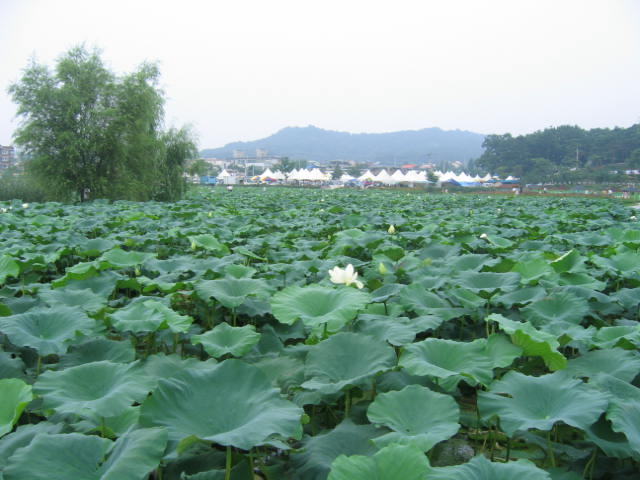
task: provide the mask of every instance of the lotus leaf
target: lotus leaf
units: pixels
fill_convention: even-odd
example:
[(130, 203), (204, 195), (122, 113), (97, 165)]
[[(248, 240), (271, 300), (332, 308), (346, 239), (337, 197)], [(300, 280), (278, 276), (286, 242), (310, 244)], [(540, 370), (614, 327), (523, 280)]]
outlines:
[(256, 332), (254, 325), (248, 325), (241, 327), (233, 327), (223, 322), (204, 334), (191, 336), (191, 342), (195, 344), (201, 344), (207, 353), (213, 357), (218, 358), (226, 354), (230, 354), (237, 357), (240, 357), (247, 353), (260, 340), (261, 334)]
[(5, 284), (7, 277), (18, 277), (20, 270), (20, 264), (11, 256), (7, 254), (0, 256), (0, 284)]
[(269, 293), (269, 288), (265, 281), (249, 278), (238, 278), (232, 276), (215, 280), (206, 280), (199, 282), (195, 285), (195, 289), (199, 297), (207, 300), (212, 297), (228, 308), (235, 308), (239, 306), (246, 300), (248, 296), (257, 296), (263, 298), (268, 297)]
[(495, 295), (492, 299), (492, 302), (496, 304), (501, 304), (508, 308), (510, 308), (516, 305), (524, 305), (544, 298), (546, 294), (546, 290), (539, 286), (533, 286), (519, 289), (508, 293)]
[(554, 272), (548, 261), (541, 258), (534, 258), (529, 260), (522, 260), (516, 263), (512, 269), (512, 271), (519, 273), (521, 277), (519, 281), (523, 284), (531, 284), (536, 282), (537, 280)]
[(180, 315), (160, 301), (143, 297), (139, 297), (134, 300), (126, 307), (121, 309), (110, 315), (111, 322), (116, 329), (122, 331), (130, 331), (135, 333), (155, 331), (168, 328), (173, 332), (187, 332), (193, 320), (190, 316)]
[(82, 479), (87, 480), (140, 480), (146, 477), (149, 472), (159, 464), (167, 441), (166, 432), (162, 429), (142, 429), (127, 433), (115, 442), (95, 436), (88, 436), (76, 433), (65, 434), (37, 435), (28, 446), (19, 450), (10, 458), (4, 471), (4, 480), (33, 480), (45, 478), (52, 480)]
[(280, 396), (279, 390), (273, 388), (269, 380), (258, 368), (231, 358), (207, 370), (185, 370), (169, 379), (160, 379), (158, 388), (142, 403), (141, 420), (142, 425), (158, 425), (167, 427), (171, 438), (178, 441), (191, 437), (248, 450), (256, 446), (277, 442), (276, 436), (300, 438), (302, 434), (301, 418), (303, 410)]
[(492, 314), (485, 317), (485, 321), (495, 321), (505, 333), (510, 335), (512, 343), (522, 348), (525, 355), (532, 356), (540, 356), (544, 361), (548, 368), (552, 370), (559, 370), (565, 368), (566, 364), (566, 359), (561, 353), (556, 350), (560, 345), (555, 336), (538, 330), (527, 322), (518, 322), (508, 319), (500, 314)]
[(546, 431), (551, 429), (555, 423), (561, 421), (567, 424), (584, 430), (594, 423), (607, 407), (607, 398), (595, 388), (575, 379), (571, 379), (566, 373), (561, 371), (537, 377), (527, 376), (515, 371), (510, 371), (503, 378), (492, 383), (488, 392), (478, 392), (478, 407), (481, 415), (486, 421), (495, 416), (499, 417), (501, 429), (511, 437), (516, 431), (533, 428)]
[(371, 457), (356, 455), (351, 456), (341, 455), (332, 463), (330, 473), (326, 480), (424, 480), (429, 467), (427, 457), (416, 447), (393, 444), (382, 449)]
[(566, 372), (577, 377), (592, 377), (599, 373), (606, 373), (611, 375), (624, 381), (630, 382), (637, 376), (640, 371), (640, 356), (637, 352), (616, 348), (612, 348), (605, 350), (596, 350), (587, 352), (579, 357), (572, 359), (567, 362)]
[(13, 427), (20, 417), (24, 409), (33, 398), (32, 387), (19, 379), (8, 378), (0, 380), (0, 437), (10, 432)]
[(474, 292), (491, 292), (496, 291), (507, 292), (515, 290), (519, 286), (520, 278), (520, 274), (513, 272), (502, 273), (488, 272), (473, 272), (469, 271), (458, 275), (453, 282)]
[(127, 268), (132, 268), (140, 265), (148, 260), (156, 257), (156, 254), (144, 252), (130, 251), (125, 251), (116, 247), (102, 254), (96, 261), (101, 269), (110, 268), (120, 269)]
[(330, 471), (332, 462), (340, 455), (372, 455), (377, 451), (371, 440), (380, 434), (380, 430), (371, 425), (357, 425), (347, 418), (332, 430), (310, 437), (305, 437), (302, 442), (303, 451), (291, 457), (298, 476), (307, 480), (325, 480)]
[(189, 239), (193, 248), (200, 247), (208, 251), (217, 256), (222, 256), (230, 253), (229, 249), (226, 245), (222, 243), (214, 236), (210, 234), (202, 234), (200, 235), (190, 236)]
[(77, 289), (60, 288), (52, 290), (45, 290), (38, 293), (39, 297), (50, 307), (66, 306), (69, 307), (77, 307), (83, 310), (89, 314), (94, 314), (106, 307), (107, 301), (107, 297), (100, 296), (88, 288), (82, 289)]
[[(12, 432), (3, 437), (0, 442), (0, 472), (2, 472), (8, 461), (17, 450), (26, 446), (38, 435), (47, 434), (53, 434), (60, 433), (64, 426), (63, 424), (55, 424), (45, 421), (35, 424), (27, 424), (19, 426)], [(3, 478), (1, 474), (0, 478)]]
[(45, 410), (50, 408), (60, 413), (67, 413), (83, 415), (87, 412), (92, 413), (105, 417), (115, 416), (120, 414), (135, 402), (141, 402), (153, 387), (153, 379), (147, 376), (137, 363), (123, 364), (114, 363), (107, 361), (99, 361), (68, 368), (60, 371), (49, 370), (40, 375), (34, 386), (34, 391), (43, 398)]
[(492, 462), (482, 455), (478, 455), (465, 464), (447, 467), (431, 468), (424, 479), (429, 480), (511, 480), (515, 479), (524, 480), (551, 480), (552, 477), (546, 472), (538, 468), (528, 460), (519, 460), (514, 462), (502, 463)]
[(602, 373), (597, 375), (593, 380), (593, 384), (602, 390), (604, 395), (609, 399), (609, 404), (606, 416), (611, 423), (613, 431), (623, 433), (627, 439), (636, 456), (640, 456), (640, 389), (624, 381), (610, 375)]
[(395, 366), (396, 362), (395, 351), (386, 342), (376, 341), (367, 335), (348, 332), (342, 332), (334, 335), (314, 346), (308, 353), (305, 366), (305, 376), (310, 379), (300, 385), (304, 388), (318, 391), (324, 394), (330, 394), (338, 392), (347, 386), (362, 386), (370, 384), (372, 377), (378, 373), (389, 370)]
[(459, 408), (453, 397), (435, 392), (419, 385), (410, 385), (399, 391), (395, 391), (379, 394), (368, 409), (367, 416), (372, 423), (389, 427), (393, 432), (377, 437), (373, 442), (378, 446), (384, 446), (393, 443), (412, 445), (425, 452), (431, 449), (434, 445), (451, 437), (456, 434), (459, 428)]
[(471, 385), (481, 384), (488, 385), (493, 378), (492, 370), (493, 366), (490, 358), (485, 351), (485, 345), (483, 341), (465, 342), (433, 338), (428, 339), (408, 345), (401, 354), (399, 365), (414, 375), (428, 375), (437, 379), (438, 383), (446, 390), (454, 389), (460, 380), (464, 380)]
[(567, 293), (557, 293), (536, 301), (525, 307), (520, 310), (526, 319), (532, 324), (537, 327), (547, 324), (562, 323), (578, 324), (590, 311), (588, 304), (574, 295)]
[(304, 287), (294, 286), (288, 287), (274, 294), (271, 300), (271, 307), (274, 316), (282, 323), (291, 324), (300, 319), (306, 326), (314, 327), (326, 324), (329, 331), (334, 332), (339, 330), (347, 323), (355, 318), (358, 311), (363, 309), (371, 299), (370, 294), (353, 288), (346, 287), (330, 288), (318, 285), (311, 285)]
[(550, 262), (551, 267), (558, 273), (571, 272), (581, 271), (585, 260), (576, 249), (572, 249), (567, 252), (559, 257)]
[(77, 308), (65, 307), (57, 307), (55, 308), (35, 308), (24, 313), (0, 318), (0, 330), (7, 335), (13, 344), (21, 346), (28, 346), (35, 349), (42, 356), (65, 353), (70, 342), (75, 338), (78, 333), (89, 334), (95, 329), (96, 322), (81, 310)]
[(130, 341), (121, 341), (109, 340), (103, 337), (97, 337), (93, 338), (89, 338), (82, 342), (72, 345), (64, 356), (61, 357), (58, 367), (64, 368), (103, 360), (108, 360), (115, 363), (126, 363), (135, 361), (135, 351)]

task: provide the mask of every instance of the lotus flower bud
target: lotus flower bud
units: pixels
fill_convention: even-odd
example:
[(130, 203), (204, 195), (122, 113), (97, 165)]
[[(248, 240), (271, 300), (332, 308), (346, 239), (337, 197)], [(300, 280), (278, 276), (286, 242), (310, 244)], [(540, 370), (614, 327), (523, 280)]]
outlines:
[(394, 225), (390, 225), (388, 229), (388, 233), (391, 234), (395, 234), (396, 231)]

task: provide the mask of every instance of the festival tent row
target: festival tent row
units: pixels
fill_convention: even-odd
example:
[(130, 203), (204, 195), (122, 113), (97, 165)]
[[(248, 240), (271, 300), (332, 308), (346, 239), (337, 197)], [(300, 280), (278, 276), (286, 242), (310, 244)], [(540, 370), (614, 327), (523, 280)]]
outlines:
[[(368, 170), (357, 178), (344, 173), (338, 180), (343, 183), (354, 181), (378, 183), (386, 185), (394, 185), (404, 183), (429, 183), (426, 172), (422, 171), (410, 170), (405, 173), (398, 169), (390, 175), (385, 168), (375, 174)], [(323, 182), (332, 180), (330, 173), (324, 173), (318, 168), (307, 170), (303, 168), (293, 170), (287, 174), (278, 170), (272, 171), (268, 167), (263, 173), (252, 178), (253, 181), (300, 181)], [(443, 172), (435, 170), (434, 174), (438, 177), (438, 183), (444, 183), (449, 182), (465, 186), (473, 186), (492, 181), (493, 177), (489, 174), (482, 177), (478, 175), (472, 176), (464, 172), (457, 174), (451, 171)], [(230, 174), (224, 170), (217, 178), (222, 179)]]

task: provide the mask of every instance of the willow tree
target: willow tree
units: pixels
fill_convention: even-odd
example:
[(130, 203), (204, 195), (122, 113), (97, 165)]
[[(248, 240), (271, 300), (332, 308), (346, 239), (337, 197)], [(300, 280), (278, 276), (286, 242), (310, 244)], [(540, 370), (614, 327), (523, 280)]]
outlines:
[(15, 143), (23, 147), (30, 159), (25, 167), (52, 199), (85, 201), (88, 198), (104, 198), (142, 200), (155, 199), (172, 200), (178, 198), (184, 191), (182, 175), (185, 162), (195, 154), (195, 144), (188, 129), (163, 131), (164, 97), (158, 86), (160, 72), (156, 64), (144, 63), (134, 72), (118, 77), (105, 66), (96, 50), (90, 51), (79, 45), (60, 57), (53, 71), (32, 59), (19, 81), (9, 87), (9, 92), (17, 106), (20, 125), (15, 134)]

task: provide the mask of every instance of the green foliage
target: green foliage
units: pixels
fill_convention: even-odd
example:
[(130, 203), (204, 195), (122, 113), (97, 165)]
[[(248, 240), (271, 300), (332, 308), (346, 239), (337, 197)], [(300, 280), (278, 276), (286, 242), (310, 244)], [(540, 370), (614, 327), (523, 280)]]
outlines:
[(639, 326), (638, 322), (640, 226), (632, 209), (612, 199), (470, 195), (449, 196), (391, 191), (332, 191), (273, 187), (267, 190), (247, 188), (190, 193), (187, 200), (172, 203), (91, 201), (80, 204), (4, 202), (0, 207), (0, 408), (0, 468), (3, 479), (56, 478), (251, 478), (251, 467), (260, 476), (285, 480), (339, 478), (575, 479), (575, 471), (587, 478), (635, 478), (640, 460)]
[(615, 169), (636, 168), (640, 139), (640, 125), (634, 125), (628, 128), (602, 129), (584, 130), (576, 126), (562, 126), (515, 137), (510, 134), (498, 135), (488, 135), (483, 142), (484, 152), (477, 160), (477, 165), (488, 171), (504, 176), (513, 175), (521, 178), (524, 183), (580, 181), (589, 179), (593, 180), (608, 181), (616, 177), (608, 172)]
[(31, 159), (26, 164), (27, 171), (47, 197), (56, 200), (85, 200), (89, 198), (100, 198), (146, 200), (150, 199), (167, 200), (178, 199), (186, 191), (182, 176), (185, 160), (195, 156), (195, 145), (188, 129), (161, 131), (162, 125), (164, 98), (158, 87), (160, 72), (156, 65), (146, 63), (130, 74), (119, 78), (105, 66), (97, 51), (88, 51), (83, 45), (71, 49), (59, 59), (53, 72), (32, 60), (19, 81), (10, 86), (9, 92), (17, 105), (21, 124), (16, 133), (16, 144), (22, 146)]

